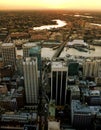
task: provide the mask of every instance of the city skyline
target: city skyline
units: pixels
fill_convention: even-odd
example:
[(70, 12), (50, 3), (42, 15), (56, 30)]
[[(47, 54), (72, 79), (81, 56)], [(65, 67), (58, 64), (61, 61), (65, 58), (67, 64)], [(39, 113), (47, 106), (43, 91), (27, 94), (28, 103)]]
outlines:
[(88, 0), (81, 0), (83, 1), (79, 0), (54, 0), (56, 1), (52, 0), (51, 1), (49, 0), (44, 0), (40, 1), (40, 0), (35, 1), (31, 0), (14, 0), (16, 1), (10, 0), (2, 0), (4, 1), (0, 1), (0, 10), (31, 10), (46, 9), (57, 9), (72, 10), (92, 10), (101, 11), (101, 1), (97, 0), (89, 0), (89, 3)]

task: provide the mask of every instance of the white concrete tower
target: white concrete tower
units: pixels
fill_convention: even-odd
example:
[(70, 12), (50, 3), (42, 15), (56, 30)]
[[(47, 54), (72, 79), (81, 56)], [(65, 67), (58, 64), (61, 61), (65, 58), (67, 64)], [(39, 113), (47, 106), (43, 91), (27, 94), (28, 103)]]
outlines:
[(38, 90), (39, 92), (38, 83), (38, 73), (37, 62), (37, 58), (33, 57), (30, 58), (29, 56), (28, 59), (27, 57), (23, 63), (24, 77), (25, 89), (26, 99), (26, 103), (35, 104), (39, 103), (38, 102)]

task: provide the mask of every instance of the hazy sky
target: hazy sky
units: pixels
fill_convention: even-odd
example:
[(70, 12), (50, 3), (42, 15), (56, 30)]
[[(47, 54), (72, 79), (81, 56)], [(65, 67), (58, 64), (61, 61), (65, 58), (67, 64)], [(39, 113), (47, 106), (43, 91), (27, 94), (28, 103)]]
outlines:
[(36, 9), (85, 9), (96, 10), (94, 9), (99, 10), (101, 10), (101, 0), (0, 0), (0, 8), (1, 10), (16, 9), (31, 9), (29, 10)]

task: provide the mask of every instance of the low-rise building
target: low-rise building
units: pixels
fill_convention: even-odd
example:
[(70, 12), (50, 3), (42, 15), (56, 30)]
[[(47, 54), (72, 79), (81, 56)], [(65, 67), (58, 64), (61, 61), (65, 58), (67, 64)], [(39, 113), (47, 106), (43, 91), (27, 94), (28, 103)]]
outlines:
[(93, 120), (94, 122), (96, 114), (98, 114), (98, 112), (100, 116), (100, 113), (101, 106), (89, 106), (85, 103), (86, 104), (82, 104), (79, 100), (72, 100), (71, 105), (71, 122), (74, 127), (74, 128), (79, 129), (85, 129), (83, 128), (88, 129), (93, 129), (94, 127)]
[(60, 122), (54, 121), (48, 121), (48, 130), (60, 130)]
[(6, 85), (0, 85), (0, 94), (7, 94), (8, 90)]

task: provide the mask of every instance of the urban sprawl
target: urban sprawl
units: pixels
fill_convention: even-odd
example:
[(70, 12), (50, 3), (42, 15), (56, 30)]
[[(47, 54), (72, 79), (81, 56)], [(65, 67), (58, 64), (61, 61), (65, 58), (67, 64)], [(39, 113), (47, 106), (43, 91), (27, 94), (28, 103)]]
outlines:
[(65, 11), (39, 11), (1, 11), (0, 14), (0, 129), (11, 130), (79, 130), (101, 130), (101, 49), (101, 12)]

